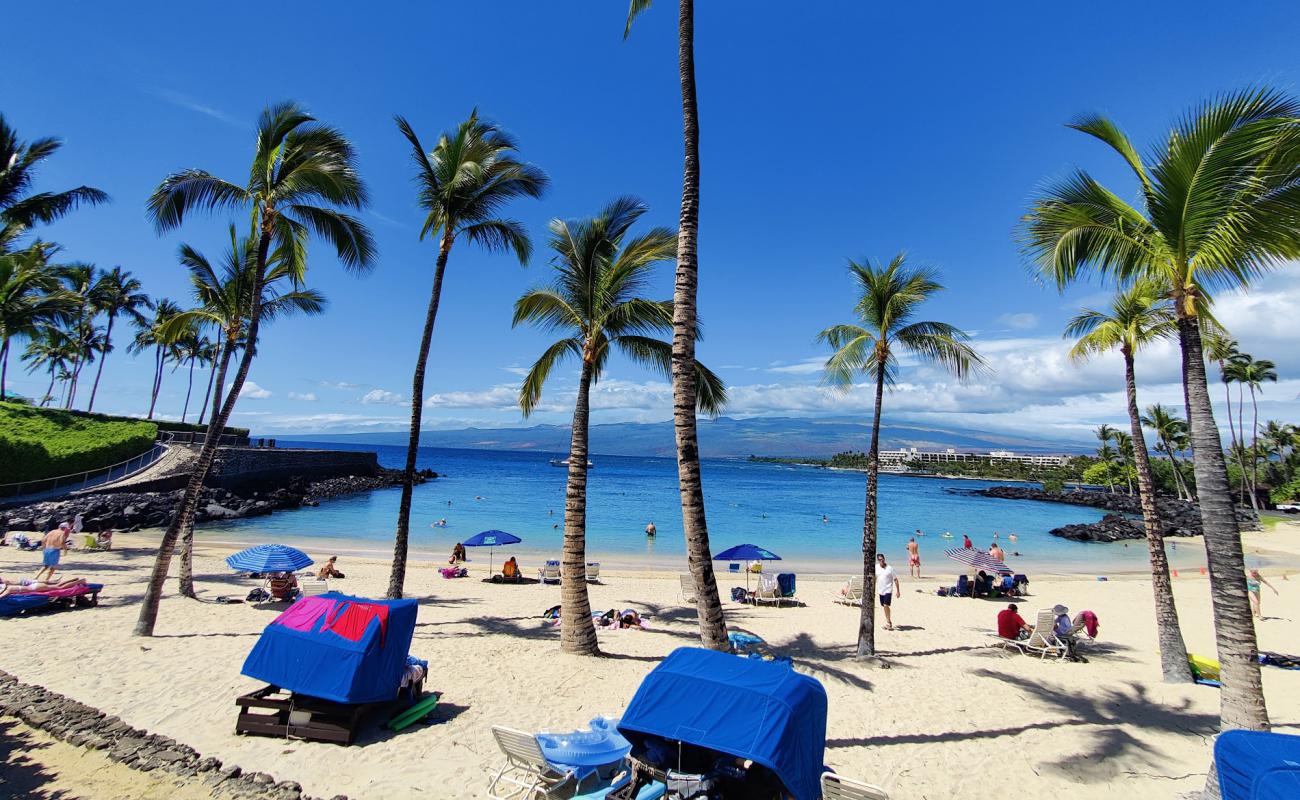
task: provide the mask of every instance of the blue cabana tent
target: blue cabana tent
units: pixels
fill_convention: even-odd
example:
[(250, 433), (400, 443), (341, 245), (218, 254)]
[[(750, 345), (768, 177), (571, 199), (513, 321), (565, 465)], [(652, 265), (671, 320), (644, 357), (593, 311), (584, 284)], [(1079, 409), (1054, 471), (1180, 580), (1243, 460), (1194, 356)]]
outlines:
[(415, 600), (373, 600), (333, 592), (300, 599), (267, 626), (243, 664), (242, 674), (300, 694), (347, 704), (387, 701), (397, 697), (415, 627), (418, 606)]
[(698, 648), (678, 648), (644, 678), (617, 728), (635, 747), (644, 746), (647, 736), (679, 741), (753, 761), (771, 770), (797, 800), (818, 800), (825, 748), (827, 696), (819, 681), (791, 670), (788, 664), (755, 660)]
[(1220, 735), (1215, 743), (1214, 754), (1223, 800), (1292, 800), (1300, 795), (1300, 736), (1244, 730), (1231, 730)]

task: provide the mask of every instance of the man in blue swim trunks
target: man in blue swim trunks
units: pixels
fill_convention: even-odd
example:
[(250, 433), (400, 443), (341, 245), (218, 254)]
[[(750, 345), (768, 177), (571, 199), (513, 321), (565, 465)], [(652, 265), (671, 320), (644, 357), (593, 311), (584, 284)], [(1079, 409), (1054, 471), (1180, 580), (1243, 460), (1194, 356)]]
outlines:
[(61, 555), (67, 544), (71, 529), (67, 522), (60, 524), (58, 528), (47, 533), (43, 541), (43, 567), (35, 576), (36, 581), (49, 581), (53, 579), (54, 573), (58, 569)]

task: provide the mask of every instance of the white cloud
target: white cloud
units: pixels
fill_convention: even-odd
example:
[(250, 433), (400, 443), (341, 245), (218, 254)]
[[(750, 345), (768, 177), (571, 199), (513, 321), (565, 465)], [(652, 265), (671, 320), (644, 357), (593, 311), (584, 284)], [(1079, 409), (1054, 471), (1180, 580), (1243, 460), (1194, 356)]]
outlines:
[(321, 387), (342, 390), (354, 390), (362, 388), (361, 384), (342, 381), (317, 380), (317, 382)]
[(153, 89), (148, 92), (172, 105), (210, 117), (231, 126), (239, 128), (249, 128), (246, 123), (210, 106), (197, 101), (187, 95), (177, 91), (162, 89)]
[(803, 359), (794, 363), (774, 362), (767, 367), (766, 371), (774, 373), (804, 375), (822, 372), (826, 362), (826, 356), (817, 356)]
[(521, 377), (525, 377), (528, 373), (530, 369), (517, 366), (507, 366), (505, 367), (501, 367), (500, 369), (511, 374)]
[(1029, 313), (1007, 313), (999, 316), (998, 321), (1010, 328), (1017, 330), (1027, 330), (1037, 327), (1039, 322), (1039, 318), (1037, 314)]
[[(514, 386), (499, 385), (484, 390), (440, 392), (429, 395), (424, 402), (425, 408), (503, 410), (518, 409), (518, 387)], [(548, 404), (546, 409), (538, 410), (549, 410), (552, 404)]]
[(288, 394), (289, 399), (308, 402), (315, 402), (319, 399), (316, 394), (311, 392), (303, 393), (291, 391)]
[[(270, 391), (263, 388), (256, 383), (250, 380), (246, 380), (243, 385), (240, 395), (240, 399), (265, 399), (269, 398), (274, 394)], [(227, 384), (225, 392), (229, 393), (231, 385)]]
[(400, 394), (382, 389), (373, 389), (361, 397), (360, 402), (367, 405), (403, 405), (407, 403), (406, 398)]

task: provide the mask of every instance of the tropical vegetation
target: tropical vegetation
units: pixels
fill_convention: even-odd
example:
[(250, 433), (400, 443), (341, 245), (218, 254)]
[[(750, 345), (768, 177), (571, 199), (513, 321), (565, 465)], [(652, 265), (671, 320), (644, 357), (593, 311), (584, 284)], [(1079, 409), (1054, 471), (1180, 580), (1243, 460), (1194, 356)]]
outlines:
[(73, 413), (58, 409), (48, 409), (10, 402), (0, 402), (0, 484), (38, 480), (98, 469), (136, 457), (149, 450), (155, 440), (158, 428), (153, 423)]

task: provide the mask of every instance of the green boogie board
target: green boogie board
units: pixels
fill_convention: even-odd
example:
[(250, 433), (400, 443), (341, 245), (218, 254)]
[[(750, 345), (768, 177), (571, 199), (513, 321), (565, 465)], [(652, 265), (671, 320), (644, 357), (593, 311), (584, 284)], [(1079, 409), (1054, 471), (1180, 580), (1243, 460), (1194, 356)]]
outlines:
[(387, 723), (386, 727), (396, 732), (401, 730), (421, 720), (434, 710), (440, 699), (440, 694), (434, 693), (396, 715)]

